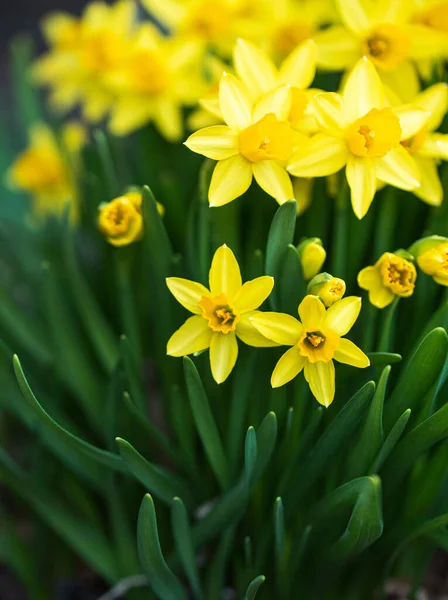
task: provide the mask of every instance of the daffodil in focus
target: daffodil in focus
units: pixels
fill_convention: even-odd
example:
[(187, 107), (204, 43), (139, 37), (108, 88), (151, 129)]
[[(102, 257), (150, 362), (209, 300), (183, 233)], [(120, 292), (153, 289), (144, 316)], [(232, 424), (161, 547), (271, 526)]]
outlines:
[(291, 104), (291, 91), (289, 86), (281, 86), (263, 96), (253, 106), (251, 93), (245, 85), (232, 75), (226, 73), (220, 78), (219, 97), (220, 110), (226, 124), (208, 127), (200, 130), (189, 137), (184, 144), (191, 150), (217, 161), (210, 184), (209, 193), (209, 203), (211, 207), (221, 206), (230, 202), (246, 192), (254, 178), (262, 189), (272, 196), (281, 204), (293, 197), (292, 183), (285, 169), (285, 165), (291, 154), (294, 143), (294, 132), (288, 120)]
[(386, 252), (378, 259), (375, 265), (366, 267), (359, 272), (358, 277), (358, 285), (369, 292), (369, 301), (377, 308), (382, 309), (391, 304), (396, 297), (410, 297), (414, 292), (417, 275), (414, 264), (410, 261), (394, 253)]
[(43, 31), (50, 48), (48, 52), (35, 63), (33, 71), (34, 78), (37, 82), (50, 88), (50, 102), (57, 111), (67, 112), (80, 103), (85, 119), (95, 122), (103, 118), (113, 103), (114, 94), (107, 84), (107, 78), (121, 63), (126, 55), (130, 36), (134, 25), (136, 6), (134, 0), (121, 0), (110, 6), (103, 2), (93, 2), (86, 7), (80, 19), (76, 19), (63, 13), (57, 13), (46, 18), (43, 24)]
[(118, 68), (108, 73), (105, 78), (109, 87), (116, 97), (111, 110), (109, 125), (112, 134), (125, 135), (152, 121), (164, 137), (171, 141), (179, 140), (183, 133), (183, 105), (196, 103), (198, 95), (203, 88), (203, 82), (200, 76), (200, 64), (197, 49), (194, 44), (182, 43), (178, 40), (163, 36), (155, 26), (147, 22), (140, 26), (129, 42), (126, 54)]
[(216, 251), (212, 261), (209, 277), (209, 289), (199, 283), (184, 279), (173, 277), (167, 278), (167, 286), (178, 302), (193, 314), (171, 337), (167, 345), (167, 355), (179, 357), (210, 349), (210, 360), (212, 375), (217, 383), (223, 383), (232, 371), (238, 356), (238, 345), (237, 338), (250, 346), (265, 347), (277, 345), (257, 331), (251, 323), (250, 318), (261, 313), (257, 310), (270, 294), (275, 283), (272, 277), (262, 276), (243, 284), (238, 263), (232, 251), (224, 244)]
[(379, 68), (384, 79), (396, 92), (417, 89), (419, 81), (413, 60), (434, 59), (446, 56), (448, 49), (448, 39), (446, 33), (428, 26), (424, 21), (413, 20), (413, 3), (408, 0), (381, 0), (373, 2), (366, 0), (337, 0), (337, 4), (343, 24), (333, 26), (317, 34), (315, 38), (319, 48), (319, 66), (324, 69), (343, 70), (351, 68), (361, 56), (367, 57)]
[(357, 217), (361, 218), (366, 214), (375, 195), (377, 180), (405, 190), (413, 190), (420, 186), (420, 174), (417, 165), (400, 142), (411, 138), (425, 126), (430, 114), (422, 108), (412, 105), (388, 106), (384, 88), (372, 63), (364, 58), (358, 62), (346, 81), (342, 94), (330, 93), (317, 94), (314, 99), (316, 118), (321, 131), (295, 150), (289, 162), (288, 171), (296, 176), (305, 177), (326, 176), (335, 173), (346, 166), (346, 174), (351, 193), (352, 207)]
[(370, 364), (368, 357), (351, 341), (342, 337), (348, 333), (358, 317), (361, 307), (361, 299), (353, 296), (345, 298), (334, 304), (327, 311), (318, 296), (307, 295), (301, 303), (298, 310), (300, 321), (287, 314), (271, 312), (263, 313), (252, 317), (251, 321), (261, 334), (281, 345), (292, 346), (278, 361), (271, 378), (271, 384), (274, 388), (286, 384), (298, 375), (302, 370), (313, 394), (319, 403), (327, 407), (332, 403), (335, 393), (335, 370), (333, 360), (363, 369)]
[(303, 240), (299, 245), (297, 249), (299, 254), (304, 278), (307, 281), (313, 278), (318, 273), (319, 273), (326, 259), (326, 252), (322, 244), (322, 241), (318, 238), (311, 238)]
[(434, 235), (420, 240), (416, 242), (409, 248), (409, 252), (415, 256), (417, 264), (424, 273), (433, 277), (434, 281), (440, 285), (444, 286), (448, 286), (448, 239), (444, 237)]
[(32, 199), (34, 212), (41, 217), (48, 214), (58, 214), (63, 211), (67, 203), (71, 203), (71, 217), (77, 217), (77, 194), (75, 182), (75, 175), (78, 167), (81, 148), (86, 141), (86, 131), (78, 122), (69, 122), (62, 128), (59, 140), (49, 127), (43, 124), (38, 124), (32, 127), (30, 134), (30, 143), (27, 149), (20, 154), (7, 173), (7, 183), (13, 188), (22, 190), (30, 195)]
[(342, 299), (346, 290), (346, 285), (344, 280), (333, 276), (327, 273), (319, 273), (310, 280), (307, 287), (308, 294), (318, 296), (327, 308)]
[(413, 104), (426, 110), (429, 115), (427, 122), (412, 136), (400, 142), (412, 157), (419, 171), (421, 186), (412, 191), (416, 196), (432, 206), (439, 206), (443, 199), (443, 190), (438, 173), (437, 165), (440, 160), (448, 160), (448, 135), (434, 132), (441, 124), (446, 113), (448, 102), (448, 86), (444, 83), (438, 83), (426, 89), (415, 97)]
[[(99, 206), (98, 221), (98, 225), (99, 229), (111, 245), (118, 247), (125, 246), (139, 240), (143, 235), (142, 198), (141, 192), (132, 190), (121, 196)], [(164, 215), (164, 208), (161, 204), (157, 203), (157, 207), (159, 214)]]

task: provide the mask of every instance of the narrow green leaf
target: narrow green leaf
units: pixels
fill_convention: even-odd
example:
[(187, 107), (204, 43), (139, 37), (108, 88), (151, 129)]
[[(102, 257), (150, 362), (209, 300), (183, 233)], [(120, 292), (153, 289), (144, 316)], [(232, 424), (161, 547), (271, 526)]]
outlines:
[(282, 500), (279, 496), (275, 501), (274, 510), (274, 521), (275, 543), (275, 554), (278, 567), (281, 568), (284, 559), (285, 553), (285, 527), (284, 512)]
[(265, 576), (261, 575), (259, 576), (258, 576), (254, 579), (252, 581), (249, 585), (247, 591), (246, 590), (245, 600), (254, 600), (261, 585), (263, 584), (265, 580)]
[(143, 384), (142, 377), (139, 371), (139, 367), (135, 353), (132, 348), (126, 335), (122, 335), (120, 338), (120, 343), (119, 350), (123, 363), (128, 385), (128, 387), (131, 397), (138, 407), (141, 412), (147, 409), (147, 400)]
[(194, 420), (207, 457), (212, 468), (222, 489), (226, 489), (228, 480), (228, 473), (226, 459), (222, 443), (215, 421), (213, 417), (207, 397), (198, 372), (194, 364), (190, 358), (184, 356), (184, 371), (187, 389)]
[(178, 477), (159, 467), (152, 464), (148, 461), (136, 450), (127, 441), (120, 438), (116, 438), (118, 449), (129, 470), (147, 489), (161, 500), (171, 505), (173, 497), (182, 496), (189, 506), (192, 502), (191, 495), (183, 482)]
[(409, 408), (418, 414), (418, 405), (439, 376), (446, 360), (448, 349), (448, 336), (443, 328), (436, 328), (427, 335), (420, 344), (402, 372), (394, 390), (385, 407), (384, 422), (386, 431), (390, 431), (393, 425), (404, 411)]
[(235, 531), (233, 527), (229, 527), (223, 534), (212, 559), (207, 578), (206, 600), (214, 600), (222, 595), (222, 591), (225, 585), (225, 576), (229, 561), (229, 555), (232, 549), (234, 539)]
[(201, 600), (202, 594), (200, 582), (198, 573), (196, 556), (194, 550), (190, 526), (187, 511), (184, 504), (181, 499), (177, 497), (173, 499), (171, 514), (172, 520), (172, 529), (178, 554), (193, 591), (196, 599)]
[(187, 600), (187, 594), (179, 580), (169, 568), (162, 554), (158, 532), (157, 519), (154, 504), (151, 496), (147, 493), (143, 500), (139, 513), (137, 531), (137, 537), (138, 549), (140, 560), (143, 570), (148, 578), (148, 583), (158, 597), (162, 600)]
[(144, 186), (142, 190), (142, 212), (143, 216), (145, 237), (144, 242), (146, 250), (157, 273), (164, 277), (168, 276), (173, 254), (172, 246), (161, 216), (158, 211), (156, 200), (151, 190), (148, 186)]
[(261, 476), (270, 460), (276, 444), (278, 428), (277, 425), (277, 419), (275, 413), (271, 411), (266, 415), (257, 431), (257, 463), (255, 469), (253, 480), (254, 481), (258, 480)]
[(295, 245), (289, 244), (284, 255), (281, 266), (280, 274), (276, 282), (279, 288), (279, 309), (284, 312), (297, 316), (297, 309), (306, 292), (305, 285), (303, 278), (303, 272), (299, 254)]
[(399, 440), (406, 426), (411, 414), (411, 410), (407, 409), (400, 417), (392, 428), (368, 472), (372, 474), (379, 472), (379, 471)]
[(31, 35), (21, 35), (12, 40), (10, 47), (15, 106), (17, 111), (16, 113), (20, 120), (24, 131), (28, 131), (35, 124), (42, 120), (42, 107), (39, 105), (37, 89), (32, 84), (30, 76), (30, 66), (35, 57), (35, 49)]
[(95, 141), (103, 172), (103, 179), (107, 187), (107, 196), (106, 201), (111, 200), (119, 195), (121, 192), (116, 173), (116, 168), (113, 159), (109, 142), (105, 133), (105, 132), (99, 129), (95, 129), (93, 132), (93, 136)]
[(131, 253), (132, 248), (118, 248), (114, 255), (117, 295), (120, 312), (122, 330), (129, 342), (135, 360), (139, 360), (141, 352), (140, 327), (138, 321), (136, 302), (133, 285), (133, 277), (131, 272), (133, 255)]
[(245, 442), (245, 476), (247, 489), (249, 490), (252, 481), (257, 460), (257, 439), (256, 434), (254, 429), (251, 425), (248, 429)]
[(366, 354), (370, 360), (371, 366), (376, 366), (381, 367), (398, 363), (402, 360), (402, 356), (400, 354), (384, 352), (371, 352)]

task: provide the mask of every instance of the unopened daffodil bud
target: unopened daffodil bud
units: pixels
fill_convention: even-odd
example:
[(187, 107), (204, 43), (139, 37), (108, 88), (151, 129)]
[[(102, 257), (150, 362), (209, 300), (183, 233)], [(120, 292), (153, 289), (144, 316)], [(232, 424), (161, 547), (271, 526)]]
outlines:
[(397, 297), (408, 297), (412, 295), (414, 291), (417, 274), (414, 264), (410, 260), (411, 256), (409, 253), (401, 251), (396, 253), (385, 252), (373, 266), (369, 266), (361, 270), (358, 276), (358, 285), (369, 292), (369, 299), (372, 304), (378, 308), (382, 309), (389, 305)]
[(448, 286), (448, 239), (440, 236), (432, 236), (421, 239), (411, 246), (410, 251), (416, 258), (417, 263), (420, 269), (426, 274), (432, 276), (435, 282), (444, 286)]
[(326, 258), (326, 252), (322, 245), (322, 241), (318, 238), (310, 238), (301, 242), (297, 248), (301, 261), (304, 279), (307, 281), (313, 278), (321, 269)]
[(345, 281), (341, 279), (324, 272), (319, 274), (312, 278), (307, 287), (307, 293), (318, 296), (327, 308), (339, 300), (344, 296), (346, 289)]

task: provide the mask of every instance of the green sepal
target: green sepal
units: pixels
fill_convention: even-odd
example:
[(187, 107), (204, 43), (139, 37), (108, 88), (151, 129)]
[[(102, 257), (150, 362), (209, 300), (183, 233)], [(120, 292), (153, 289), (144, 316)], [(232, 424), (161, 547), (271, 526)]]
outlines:
[(416, 258), (417, 258), (426, 252), (443, 243), (448, 243), (448, 238), (441, 236), (436, 235), (432, 235), (421, 239), (413, 243), (409, 248), (408, 252)]

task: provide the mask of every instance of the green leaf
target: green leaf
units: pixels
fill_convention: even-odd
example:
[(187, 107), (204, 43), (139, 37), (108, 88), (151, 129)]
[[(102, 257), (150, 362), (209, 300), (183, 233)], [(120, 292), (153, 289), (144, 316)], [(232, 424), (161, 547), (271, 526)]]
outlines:
[(119, 350), (123, 363), (130, 395), (140, 411), (143, 411), (147, 405), (147, 401), (139, 368), (135, 354), (132, 349), (126, 334), (120, 337), (120, 343)]
[[(39, 433), (43, 440), (48, 436), (57, 443), (53, 446), (59, 450), (61, 458), (70, 457), (72, 463), (77, 456), (90, 459), (93, 463), (97, 463), (109, 469), (124, 473), (127, 471), (125, 465), (119, 456), (98, 448), (89, 443), (82, 440), (65, 429), (58, 424), (47, 414), (34, 395), (30, 387), (24, 374), (18, 357), (14, 355), (13, 360), (14, 370), (18, 383), (23, 395), (29, 406), (33, 410), (36, 421), (39, 425), (40, 429)], [(96, 477), (97, 469), (94, 473)], [(86, 464), (84, 460), (83, 465)]]
[(35, 49), (31, 35), (21, 35), (13, 39), (10, 46), (14, 95), (16, 113), (19, 118), (24, 131), (28, 131), (35, 124), (42, 120), (43, 112), (38, 99), (38, 92), (32, 84), (30, 76), (30, 67), (35, 55)]
[(371, 352), (366, 354), (370, 361), (370, 366), (383, 367), (389, 365), (395, 364), (401, 362), (402, 358), (400, 354), (384, 352)]
[(252, 581), (249, 585), (246, 592), (245, 599), (246, 600), (254, 600), (260, 587), (264, 582), (265, 580), (265, 576), (261, 575), (259, 576), (258, 576), (254, 579)]
[(285, 529), (284, 510), (282, 500), (279, 496), (275, 501), (274, 508), (274, 521), (275, 543), (275, 554), (278, 568), (282, 569), (282, 564), (284, 560), (285, 554)]
[(411, 415), (411, 410), (407, 409), (400, 417), (392, 428), (368, 472), (373, 474), (378, 472), (394, 448), (401, 436)]
[(245, 476), (247, 489), (249, 490), (252, 481), (257, 460), (257, 439), (256, 434), (254, 429), (251, 425), (248, 429), (245, 442)]
[(182, 496), (189, 506), (192, 504), (191, 495), (183, 482), (178, 477), (159, 467), (152, 464), (148, 461), (136, 450), (127, 441), (120, 438), (116, 438), (118, 449), (130, 472), (152, 493), (167, 504), (171, 504), (173, 497)]
[(348, 458), (348, 469), (347, 480), (369, 474), (368, 469), (375, 457), (383, 446), (384, 439), (383, 426), (383, 409), (387, 383), (391, 369), (388, 365), (382, 372), (380, 379), (371, 404), (362, 430), (354, 450)]
[(427, 335), (420, 344), (401, 374), (396, 386), (385, 407), (384, 423), (386, 431), (390, 431), (391, 427), (408, 407), (417, 413), (419, 404), (439, 376), (444, 366), (448, 350), (448, 336), (442, 328), (436, 328)]
[(230, 527), (223, 533), (208, 570), (207, 580), (206, 599), (209, 600), (214, 600), (222, 595), (222, 591), (225, 585), (225, 579), (226, 571), (228, 567), (229, 557), (233, 545), (235, 532), (234, 527)]
[(277, 423), (277, 419), (275, 413), (271, 411), (266, 415), (257, 431), (257, 460), (253, 480), (255, 483), (261, 476), (270, 460), (276, 444), (278, 430)]
[(110, 145), (105, 132), (99, 129), (95, 129), (93, 132), (93, 137), (95, 141), (103, 172), (103, 180), (107, 187), (107, 193), (109, 200), (111, 200), (120, 195), (121, 191), (116, 174), (116, 169), (112, 155)]
[(142, 502), (138, 517), (137, 536), (138, 549), (140, 560), (143, 570), (148, 578), (148, 583), (158, 597), (162, 600), (187, 600), (187, 594), (179, 580), (168, 566), (162, 554), (159, 538), (156, 514), (154, 504), (151, 496), (147, 493)]
[(169, 274), (173, 252), (169, 238), (161, 216), (159, 213), (156, 200), (151, 190), (148, 186), (144, 186), (142, 190), (142, 210), (144, 225), (144, 244), (149, 257), (156, 273), (164, 277)]
[(303, 278), (303, 272), (299, 254), (295, 245), (289, 244), (284, 255), (281, 267), (280, 276), (276, 279), (276, 284), (279, 288), (279, 309), (285, 312), (293, 315), (297, 315), (297, 309), (306, 292), (305, 285)]
[(198, 573), (196, 556), (194, 550), (190, 525), (186, 508), (181, 499), (177, 497), (173, 499), (171, 514), (172, 520), (172, 529), (178, 554), (193, 591), (196, 599), (200, 600), (202, 597), (201, 587)]
[(228, 472), (225, 454), (220, 435), (213, 417), (207, 397), (198, 372), (194, 364), (190, 358), (184, 356), (184, 371), (186, 384), (192, 412), (195, 423), (207, 457), (212, 468), (222, 489), (226, 489), (228, 481)]
[[(266, 274), (276, 278), (280, 274), (281, 265), (283, 261), (289, 245), (292, 244), (293, 240), (297, 214), (297, 205), (294, 199), (290, 199), (278, 208), (272, 221), (268, 237), (266, 252), (266, 264), (265, 266)], [(275, 287), (270, 297), (271, 304), (275, 310), (278, 303)]]

